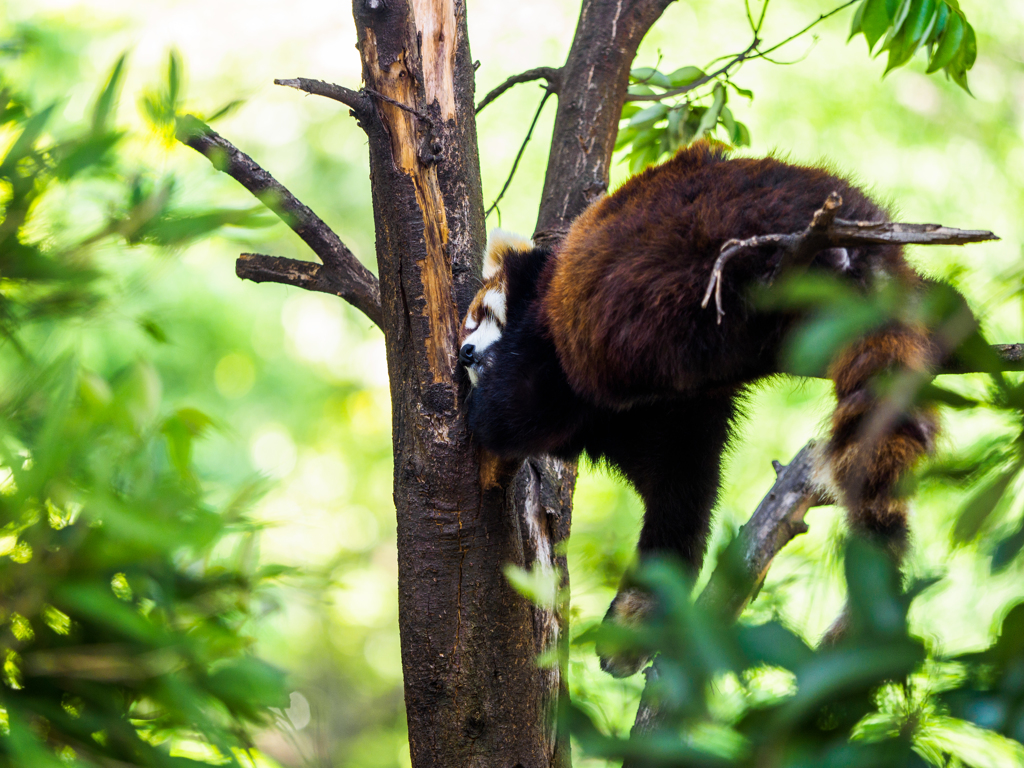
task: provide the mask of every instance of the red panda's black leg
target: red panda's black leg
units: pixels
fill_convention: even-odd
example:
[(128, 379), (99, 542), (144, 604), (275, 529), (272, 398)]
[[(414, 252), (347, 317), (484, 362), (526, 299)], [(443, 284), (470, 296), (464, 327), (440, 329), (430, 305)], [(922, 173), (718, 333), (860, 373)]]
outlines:
[[(601, 454), (625, 475), (643, 499), (645, 510), (638, 546), (640, 561), (657, 554), (677, 557), (694, 579), (699, 573), (707, 546), (712, 510), (717, 499), (721, 461), (734, 408), (732, 391), (721, 394), (634, 408), (612, 417), (606, 429)], [(650, 596), (644, 591), (632, 585), (627, 574), (604, 620), (622, 626), (635, 626), (645, 619), (653, 607)], [(638, 654), (609, 653), (599, 645), (602, 668), (619, 678), (638, 672), (648, 659)]]
[(874, 384), (878, 374), (898, 374), (905, 371), (927, 371), (933, 364), (934, 351), (926, 335), (905, 325), (894, 325), (862, 339), (840, 354), (831, 367), (830, 376), (835, 383), (837, 403), (831, 422), (831, 434), (825, 449), (825, 463), (833, 488), (846, 508), (851, 531), (874, 541), (887, 550), (898, 561), (902, 559), (908, 543), (907, 503), (899, 494), (898, 483), (920, 457), (932, 449), (938, 430), (937, 416), (932, 408), (916, 406), (878, 425), (879, 400)]

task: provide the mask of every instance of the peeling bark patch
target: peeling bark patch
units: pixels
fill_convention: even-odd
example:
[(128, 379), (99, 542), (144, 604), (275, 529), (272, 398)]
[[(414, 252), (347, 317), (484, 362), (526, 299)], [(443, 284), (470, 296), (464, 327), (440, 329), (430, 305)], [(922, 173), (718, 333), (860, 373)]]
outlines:
[[(454, 352), (457, 328), (451, 273), (447, 251), (448, 232), (447, 215), (435, 167), (419, 163), (417, 151), (420, 142), (418, 119), (414, 114), (379, 99), (377, 105), (391, 138), (392, 156), (397, 167), (411, 178), (417, 204), (422, 214), (425, 257), (419, 263), (425, 303), (424, 314), (429, 320), (430, 333), (425, 340), (427, 359), (434, 383), (450, 383), (454, 366)], [(376, 89), (389, 98), (412, 107), (416, 106), (415, 79), (406, 64), (406, 51), (386, 69), (381, 68), (376, 53), (376, 38), (372, 29), (366, 28), (366, 57), (372, 69)], [(454, 96), (450, 99), (454, 110)]]
[(455, 0), (412, 0), (416, 27), (421, 40), (420, 51), (426, 100), (428, 104), (436, 102), (439, 106), (442, 117), (446, 120), (456, 120), (455, 94), (452, 88), (456, 46)]

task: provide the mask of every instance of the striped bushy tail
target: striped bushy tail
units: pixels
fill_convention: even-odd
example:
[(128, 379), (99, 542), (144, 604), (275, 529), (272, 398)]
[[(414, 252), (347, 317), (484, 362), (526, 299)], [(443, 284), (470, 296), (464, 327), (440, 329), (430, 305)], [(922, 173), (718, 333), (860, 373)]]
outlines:
[[(847, 510), (851, 532), (873, 541), (891, 553), (898, 563), (902, 558), (908, 545), (907, 502), (900, 495), (899, 482), (920, 457), (932, 450), (938, 430), (937, 416), (933, 407), (913, 404), (913, 396), (934, 366), (935, 351), (925, 332), (899, 323), (859, 340), (841, 353), (831, 366), (830, 377), (834, 381), (838, 403), (832, 417), (831, 434), (825, 448), (825, 465), (829, 471), (831, 490)], [(889, 386), (879, 390), (879, 375), (889, 376)]]

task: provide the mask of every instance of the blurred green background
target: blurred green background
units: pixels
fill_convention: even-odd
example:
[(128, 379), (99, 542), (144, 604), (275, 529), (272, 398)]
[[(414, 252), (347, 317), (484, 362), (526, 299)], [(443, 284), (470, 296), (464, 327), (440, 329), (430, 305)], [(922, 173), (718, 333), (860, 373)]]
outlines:
[[(144, 360), (158, 371), (167, 403), (201, 409), (217, 426), (196, 448), (195, 465), (203, 490), (215, 497), (262, 475), (272, 482), (251, 514), (264, 528), (259, 544), (261, 560), (300, 568), (274, 588), (277, 605), (256, 627), (259, 654), (290, 672), (291, 704), (286, 721), (260, 733), (261, 752), (283, 765), (408, 766), (397, 627), (396, 557), (387, 377), (381, 333), (338, 299), (275, 285), (243, 283), (234, 276), (234, 259), (243, 250), (311, 260), (303, 243), (279, 222), (269, 229), (228, 231), (178, 250), (141, 249), (112, 261), (123, 299), (106, 309), (100, 335), (84, 323), (60, 343), (78, 348), (85, 365), (105, 376)], [(1024, 216), (1024, 5), (1014, 0), (963, 4), (978, 33), (980, 56), (969, 78), (974, 98), (940, 77), (924, 75), (922, 59), (881, 79), (884, 62), (867, 58), (863, 37), (846, 44), (851, 12), (843, 13), (779, 53), (792, 66), (750, 63), (733, 79), (756, 94), (752, 103), (733, 96), (729, 106), (751, 131), (750, 155), (775, 152), (795, 162), (828, 162), (894, 204), (904, 220), (994, 230), (1003, 240), (979, 247), (912, 249), (910, 256), (923, 272), (950, 280), (968, 297), (993, 342), (1024, 341), (1024, 312), (1019, 299)], [(146, 126), (135, 105), (143, 89), (161, 81), (169, 48), (180, 50), (187, 72), (186, 108), (208, 113), (237, 98), (245, 103), (214, 126), (313, 208), (372, 270), (375, 266), (365, 139), (344, 107), (271, 84), (275, 77), (312, 77), (358, 88), (360, 69), (351, 14), (345, 4), (178, 0), (35, 1), (3, 6), (5, 28), (32, 25), (46, 54), (18, 86), (45, 101), (57, 97), (65, 120), (79, 121), (119, 53), (131, 51), (118, 122), (132, 129), (131, 151), (142, 164), (177, 177), (181, 200), (194, 206), (250, 207), (249, 195), (190, 149), (166, 141)], [(987, 550), (952, 544), (950, 532), (962, 498), (948, 488), (923, 487), (914, 503), (912, 573), (945, 577), (913, 605), (913, 629), (951, 652), (979, 648), (989, 642), (1001, 609), (1024, 594), (1021, 559), (996, 577), (989, 576)], [(782, 379), (756, 392), (727, 463), (715, 541), (744, 522), (773, 480), (771, 459), (786, 461), (823, 427), (832, 403), (826, 382)], [(574, 620), (581, 628), (601, 617), (630, 558), (639, 527), (640, 504), (618, 480), (591, 467), (581, 471), (569, 551)], [(514, 4), (469, 1), (469, 24), (479, 95), (525, 68), (562, 63), (571, 41), (579, 5), (565, 0), (523, 0)], [(751, 615), (778, 614), (813, 643), (840, 610), (844, 596), (837, 546), (843, 526), (837, 508), (819, 508), (808, 515), (810, 529), (779, 556)], [(670, 70), (744, 49), (750, 40), (742, 2), (674, 2), (642, 45), (636, 64)], [(500, 191), (542, 91), (525, 84), (505, 95), (478, 118), (486, 205)], [(598, 671), (590, 646), (573, 654), (572, 689), (592, 702), (609, 731), (627, 731), (636, 708), (640, 680), (615, 681)], [(547, 107), (501, 210), (501, 226), (529, 234), (534, 224), (554, 106)], [(992, 412), (946, 413), (942, 452), (954, 452), (986, 434), (1012, 435), (1019, 426)], [(763, 36), (769, 42), (786, 37), (832, 4), (778, 0), (769, 11)], [(971, 747), (977, 765), (1010, 765), (1024, 755), (990, 745)], [(943, 385), (967, 393), (983, 391), (981, 377), (947, 377)], [(139, 317), (159, 325), (165, 343), (144, 332)], [(1009, 528), (1022, 512), (1014, 502), (1000, 521)], [(613, 185), (627, 174), (621, 162), (613, 169)]]

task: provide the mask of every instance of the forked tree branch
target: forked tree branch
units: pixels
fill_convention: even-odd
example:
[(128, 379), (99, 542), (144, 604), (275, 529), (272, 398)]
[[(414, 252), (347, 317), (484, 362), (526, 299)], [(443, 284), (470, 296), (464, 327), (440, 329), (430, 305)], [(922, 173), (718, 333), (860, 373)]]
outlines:
[(783, 247), (783, 254), (772, 275), (772, 281), (780, 274), (807, 267), (818, 253), (829, 248), (841, 248), (869, 244), (886, 244), (959, 245), (1000, 239), (990, 231), (962, 230), (934, 224), (907, 224), (895, 222), (849, 221), (835, 218), (843, 200), (837, 192), (832, 192), (821, 208), (816, 212), (807, 228), (801, 232), (763, 235), (740, 240), (730, 240), (724, 243), (711, 275), (702, 304), (706, 308), (714, 294), (719, 325), (724, 315), (721, 296), (724, 269), (729, 260), (746, 250), (770, 245)]
[(548, 82), (548, 90), (557, 93), (560, 85), (561, 69), (552, 67), (537, 67), (509, 78), (500, 85), (491, 90), (476, 107), (475, 113), (479, 114), (483, 109), (510, 89), (516, 85), (543, 79)]
[[(310, 247), (323, 263), (325, 271), (332, 273), (331, 292), (343, 298), (365, 314), (378, 326), (382, 326), (383, 318), (378, 280), (366, 269), (329, 226), (251, 158), (196, 118), (187, 116), (179, 119), (177, 130), (178, 140), (205, 156), (215, 167), (231, 176), (284, 221)], [(273, 270), (264, 272), (263, 280), (272, 281)], [(277, 281), (294, 285), (290, 278)], [(284, 269), (281, 276), (292, 273)]]

